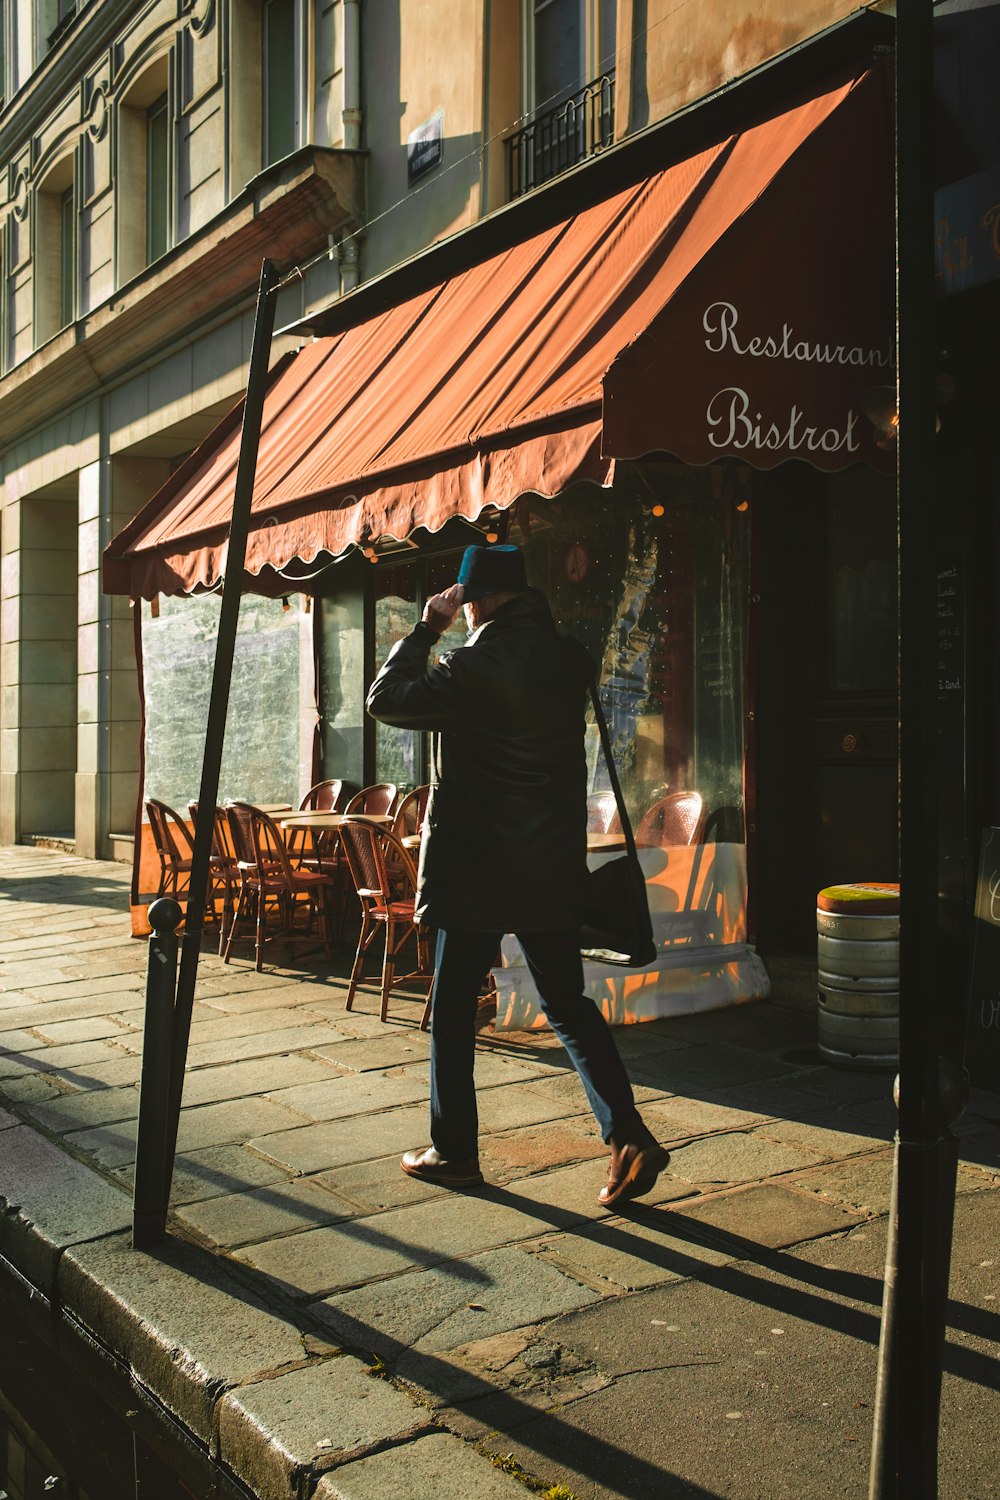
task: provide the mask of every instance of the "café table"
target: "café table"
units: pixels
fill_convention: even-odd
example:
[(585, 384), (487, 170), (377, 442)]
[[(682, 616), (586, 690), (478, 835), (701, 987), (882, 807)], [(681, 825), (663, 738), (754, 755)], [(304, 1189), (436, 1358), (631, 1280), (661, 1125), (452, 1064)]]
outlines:
[(628, 846), (623, 832), (587, 832), (587, 853), (604, 853), (622, 851)]
[[(624, 833), (587, 832), (587, 853), (604, 853), (621, 851), (627, 848)], [(412, 850), (419, 849), (422, 837), (421, 833), (404, 835), (400, 841), (404, 848)]]
[[(284, 829), (307, 829), (323, 831), (336, 831), (349, 815), (325, 810), (304, 810), (279, 819), (280, 826)], [(384, 827), (391, 826), (393, 819), (391, 814), (350, 814), (350, 818), (374, 823)]]
[[(312, 836), (313, 847), (317, 860), (321, 865), (324, 854), (331, 855), (337, 842), (333, 837), (324, 840), (321, 835), (335, 835), (348, 815), (327, 810), (306, 810), (293, 813), (278, 820), (283, 832), (308, 831)], [(350, 818), (373, 823), (383, 827), (391, 826), (393, 820), (390, 814), (351, 814)], [(323, 849), (324, 842), (328, 846)]]

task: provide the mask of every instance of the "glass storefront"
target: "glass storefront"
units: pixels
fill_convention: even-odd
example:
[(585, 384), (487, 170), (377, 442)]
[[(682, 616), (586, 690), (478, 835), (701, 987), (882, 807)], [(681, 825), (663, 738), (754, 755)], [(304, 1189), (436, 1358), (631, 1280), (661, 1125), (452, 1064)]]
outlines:
[[(714, 836), (742, 839), (744, 710), (748, 549), (747, 472), (733, 468), (695, 469), (669, 462), (629, 466), (611, 491), (581, 485), (554, 499), (523, 496), (506, 518), (506, 539), (525, 551), (529, 580), (546, 594), (559, 627), (584, 643), (597, 665), (601, 696), (626, 801), (635, 822), (660, 798), (674, 791), (698, 790)], [(377, 565), (372, 569), (374, 670), (419, 617), (425, 598), (455, 581), (461, 550)], [(423, 735), (379, 725), (374, 728), (373, 779), (410, 787), (427, 779), (428, 749)], [(610, 786), (594, 726), (588, 740), (591, 791)], [(442, 652), (466, 640), (461, 615), (441, 643)], [(328, 764), (327, 775), (343, 774)]]
[[(297, 802), (303, 780), (309, 785), (315, 715), (310, 621), (302, 595), (283, 601), (246, 593), (241, 600), (220, 784), (220, 798), (245, 799), (264, 803)], [(198, 799), (222, 595), (161, 598), (156, 616), (147, 602), (142, 603), (143, 672), (146, 713), (145, 748), (145, 796), (162, 800), (184, 815), (189, 801)]]

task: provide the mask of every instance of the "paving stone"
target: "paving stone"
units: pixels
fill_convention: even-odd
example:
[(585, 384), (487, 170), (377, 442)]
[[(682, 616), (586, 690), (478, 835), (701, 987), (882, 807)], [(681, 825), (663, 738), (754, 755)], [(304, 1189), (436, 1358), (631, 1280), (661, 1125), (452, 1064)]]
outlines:
[[(478, 1048), (475, 1055), (474, 1074), (477, 1089), (481, 1090), (529, 1082), (551, 1081), (553, 1070), (543, 1062), (536, 1063), (515, 1061), (494, 1053), (487, 1049)], [(430, 1071), (430, 1057), (423, 1061), (408, 1063), (394, 1072), (400, 1075), (429, 1081)]]
[(191, 1069), (248, 1059), (301, 1051), (310, 1051), (339, 1037), (339, 1033), (333, 1027), (322, 1024), (303, 1024), (299, 1026), (287, 1026), (277, 1030), (264, 1031), (242, 1037), (238, 1036), (208, 1042), (192, 1041), (187, 1054), (187, 1066)]
[[(145, 971), (131, 971), (129, 972), (65, 980), (53, 980), (44, 984), (22, 985), (25, 994), (44, 1005), (65, 1000), (119, 996), (119, 992), (143, 990), (145, 983)], [(121, 999), (116, 997), (114, 1004), (121, 1005)]]
[[(244, 1146), (223, 1144), (198, 1150), (179, 1152), (175, 1159), (170, 1198), (171, 1205), (187, 1203), (221, 1195), (229, 1195), (278, 1182), (288, 1182), (288, 1176), (281, 1168), (258, 1157)], [(124, 1183), (131, 1194), (134, 1181), (134, 1163), (115, 1169), (113, 1175)]]
[(141, 1075), (141, 1056), (137, 1053), (122, 1054), (119, 1050), (111, 1051), (110, 1060), (87, 1064), (85, 1071), (78, 1069), (55, 1069), (53, 1074), (78, 1089), (93, 1089), (116, 1088), (139, 1084)]
[(319, 1121), (332, 1120), (413, 1103), (428, 1098), (428, 1086), (423, 1082), (401, 1077), (390, 1078), (384, 1074), (366, 1073), (360, 1075), (327, 1077), (324, 1081), (287, 1088), (267, 1089), (267, 1097), (309, 1118)]
[(880, 1137), (850, 1133), (802, 1121), (782, 1120), (757, 1126), (753, 1133), (763, 1138), (782, 1143), (800, 1145), (830, 1157), (837, 1158), (881, 1149), (884, 1143)]
[(364, 1117), (362, 1122), (334, 1121), (321, 1122), (304, 1129), (284, 1130), (275, 1136), (265, 1135), (250, 1137), (252, 1149), (295, 1172), (310, 1174), (353, 1163), (363, 1163), (395, 1154), (397, 1162), (404, 1151), (428, 1143), (428, 1111), (426, 1106), (413, 1106)]
[(362, 1161), (316, 1174), (311, 1179), (353, 1203), (363, 1212), (401, 1206), (426, 1199), (429, 1193), (447, 1193), (447, 1189), (423, 1183), (401, 1171), (399, 1153), (369, 1161)]
[(392, 1067), (428, 1058), (430, 1043), (428, 1034), (417, 1032), (399, 1036), (378, 1036), (366, 1039), (346, 1038), (340, 1043), (315, 1049), (318, 1055), (351, 1072), (385, 1071)]
[(82, 1091), (64, 1095), (56, 1102), (39, 1102), (28, 1106), (31, 1115), (56, 1132), (65, 1133), (87, 1127), (132, 1119), (138, 1115), (139, 1093), (136, 1088), (124, 1088)]
[(187, 1071), (184, 1087), (184, 1101), (187, 1106), (255, 1095), (273, 1096), (276, 1091), (330, 1078), (332, 1070), (329, 1064), (295, 1053), (286, 1053)]
[(46, 1076), (33, 1074), (18, 1078), (0, 1079), (0, 1096), (10, 1101), (21, 1102), (40, 1102), (63, 1097), (62, 1091)]
[(300, 1328), (267, 1307), (230, 1272), (224, 1260), (183, 1241), (167, 1238), (153, 1255), (133, 1249), (125, 1236), (68, 1248), (60, 1262), (58, 1282), (61, 1299), (96, 1337), (127, 1363), (138, 1378), (207, 1445), (214, 1440), (214, 1411), (221, 1391), (302, 1361), (306, 1352)]
[(58, 1072), (61, 1077), (79, 1087), (87, 1087), (89, 1064), (119, 1059), (123, 1056), (116, 1039), (113, 1043), (102, 1040), (45, 1047), (24, 1056), (0, 1058), (0, 1078), (20, 1076), (30, 1073), (43, 1073)]
[[(598, 1201), (598, 1195), (606, 1180), (606, 1169), (587, 1162), (516, 1180), (506, 1185), (505, 1193), (516, 1202), (520, 1201), (559, 1210), (580, 1220), (603, 1220), (610, 1211)], [(653, 1190), (638, 1201), (645, 1207), (693, 1196), (694, 1190), (690, 1184), (676, 1180), (667, 1172), (662, 1172)], [(553, 1220), (558, 1228), (563, 1221)], [(605, 1147), (601, 1155), (607, 1155)]]
[[(8, 989), (4, 989), (0, 985), (0, 1012), (6, 1011), (22, 1007), (24, 1003), (24, 996), (19, 992)], [(0, 1019), (4, 1019), (1, 1014)]]
[[(399, 1035), (424, 1035), (418, 1030), (425, 1001), (411, 1001), (412, 1013), (398, 1009), (407, 1002), (397, 994), (392, 997), (396, 1013), (391, 1009), (386, 1022), (381, 1021), (378, 1012), (378, 997), (361, 994), (356, 996), (354, 1009), (348, 1012), (342, 999), (332, 997), (325, 1001), (312, 1001), (313, 1008), (324, 1015), (334, 1024), (341, 1035), (348, 1038), (368, 1039), (395, 1033)], [(366, 1011), (365, 1004), (377, 1008)], [(346, 987), (343, 992), (346, 999)]]
[(7, 1210), (0, 1215), (0, 1250), (29, 1280), (51, 1296), (60, 1254), (69, 1245), (119, 1232), (131, 1224), (131, 1203), (125, 1194), (27, 1126), (19, 1124), (3, 1130), (3, 1148), (0, 1166), (0, 1196)]
[(449, 1434), (432, 1434), (340, 1467), (322, 1478), (315, 1493), (315, 1500), (396, 1500), (471, 1500), (523, 1500), (525, 1490), (518, 1480), (504, 1473), (473, 1448)]
[(0, 1057), (12, 1053), (20, 1055), (44, 1047), (46, 1042), (37, 1032), (14, 1028), (0, 1033)]
[(792, 1080), (794, 1088), (803, 1094), (818, 1094), (825, 1103), (841, 1106), (867, 1101), (891, 1099), (893, 1082), (893, 1074), (887, 1071), (881, 1072), (840, 1068), (827, 1065), (817, 1069), (805, 1070)]
[(879, 1153), (850, 1161), (820, 1167), (810, 1173), (795, 1173), (790, 1179), (795, 1185), (851, 1210), (867, 1214), (879, 1215), (889, 1212), (893, 1151), (884, 1150)]
[(40, 1015), (36, 1029), (43, 1041), (55, 1045), (112, 1038), (119, 1039), (128, 1034), (127, 1028), (116, 1020), (105, 1017), (92, 1017), (76, 1020), (50, 1023)]
[(659, 1141), (672, 1141), (705, 1133), (738, 1130), (761, 1122), (764, 1114), (733, 1107), (719, 1100), (694, 1099), (676, 1096), (668, 1099), (643, 1105), (640, 1112), (645, 1123)]
[(219, 1408), (219, 1456), (263, 1500), (294, 1500), (311, 1487), (309, 1476), (344, 1454), (352, 1454), (427, 1426), (427, 1413), (391, 1384), (369, 1372), (360, 1362), (348, 1356), (339, 1356), (253, 1384), (245, 1384), (222, 1399)]
[(734, 1258), (735, 1253), (707, 1243), (704, 1236), (697, 1239), (677, 1232), (687, 1227), (667, 1217), (655, 1220), (656, 1209), (645, 1210), (642, 1220), (607, 1217), (594, 1226), (587, 1226), (571, 1233), (548, 1235), (536, 1247), (539, 1252), (566, 1274), (607, 1295), (650, 1287), (698, 1274), (705, 1265), (719, 1266)]
[(38, 1002), (30, 1002), (17, 1010), (4, 1012), (2, 1019), (5, 1025), (24, 1025), (36, 1028), (42, 1019), (48, 1025), (61, 1022), (94, 1018), (105, 1018), (114, 1011), (121, 1009), (122, 995), (116, 995), (106, 1002), (100, 997), (52, 1002), (45, 1006)]
[[(6, 1130), (15, 1127), (21, 1123), (18, 1117), (1, 1108), (0, 1109), (0, 1130)], [(0, 1179), (0, 1190), (2, 1190), (3, 1183)]]
[(491, 1200), (488, 1189), (443, 1199), (438, 1194), (426, 1202), (302, 1233), (236, 1252), (237, 1257), (281, 1281), (292, 1291), (317, 1296), (365, 1283), (375, 1278), (514, 1242), (541, 1233), (549, 1227), (545, 1217)]
[[(656, 1061), (656, 1077), (658, 1086), (667, 1088), (671, 1093), (690, 1092), (693, 1084), (703, 1084), (714, 1089), (793, 1074), (795, 1067), (765, 1055), (721, 1044), (707, 1046), (691, 1046), (685, 1049), (657, 1055)], [(649, 1077), (649, 1070), (641, 1069), (634, 1062), (628, 1071), (642, 1082)]]
[(240, 1016), (224, 1015), (199, 1007), (195, 1010), (190, 1033), (191, 1046), (213, 1042), (239, 1040), (261, 1033), (293, 1032), (324, 1021), (323, 1017), (313, 1011), (303, 1008), (276, 1007), (272, 1006)]
[(1000, 1134), (994, 1126), (986, 1130), (964, 1135), (960, 1138), (960, 1159), (964, 1162), (995, 1172), (1000, 1166)]
[(565, 1092), (560, 1089), (559, 1082), (520, 1083), (503, 1089), (484, 1089), (476, 1093), (481, 1135), (523, 1126), (540, 1125), (578, 1115), (592, 1116), (582, 1086), (574, 1077), (565, 1081), (571, 1087)]
[[(289, 1130), (303, 1123), (302, 1118), (279, 1106), (262, 1099), (229, 1101), (181, 1110), (178, 1134), (178, 1149), (185, 1150), (223, 1143), (245, 1143), (248, 1135), (284, 1127)], [(75, 1132), (67, 1136), (67, 1143), (94, 1156), (102, 1164), (111, 1167), (123, 1165), (135, 1158), (135, 1122), (123, 1122)]]
[[(572, 1068), (552, 1068), (548, 1075), (531, 1082), (530, 1087), (559, 1106), (561, 1115), (572, 1115), (582, 1112), (590, 1113), (589, 1105), (581, 1082)], [(654, 1086), (637, 1084), (633, 1081), (632, 1089), (635, 1100), (644, 1113), (646, 1105), (663, 1100), (664, 1092)], [(485, 1090), (479, 1094), (480, 1102), (489, 1099), (491, 1106), (497, 1102), (490, 1097), (499, 1091)], [(505, 1093), (499, 1093), (499, 1099), (505, 1097)]]
[(575, 1161), (607, 1157), (608, 1150), (601, 1138), (595, 1122), (588, 1116), (565, 1122), (552, 1122), (542, 1129), (534, 1127), (498, 1135), (485, 1135), (480, 1144), (480, 1158), (487, 1177), (507, 1179), (556, 1167)]
[(565, 1277), (553, 1266), (521, 1248), (503, 1248), (481, 1255), (449, 1260), (443, 1265), (390, 1278), (314, 1303), (311, 1310), (328, 1322), (343, 1343), (370, 1349), (385, 1358), (393, 1358), (404, 1346), (434, 1352), (454, 1349), (467, 1343), (548, 1319), (597, 1299), (597, 1293)]
[(734, 1183), (754, 1181), (819, 1163), (822, 1159), (820, 1153), (801, 1147), (768, 1140), (754, 1132), (734, 1132), (701, 1139), (671, 1151), (670, 1174), (692, 1183)]
[(675, 1205), (674, 1212), (723, 1232), (738, 1242), (738, 1246), (745, 1254), (758, 1245), (770, 1248), (786, 1247), (827, 1234), (843, 1232), (857, 1222), (858, 1215), (840, 1207), (817, 1202), (804, 1192), (775, 1184), (764, 1184), (709, 1197), (699, 1196), (695, 1200)]
[(349, 1218), (357, 1212), (355, 1207), (309, 1179), (285, 1181), (239, 1193), (213, 1197), (177, 1208), (178, 1217), (207, 1239), (225, 1248), (259, 1243), (275, 1237)]
[(206, 964), (202, 961), (197, 992), (199, 1001), (228, 1011), (228, 1004), (220, 1007), (215, 1004), (219, 1000), (236, 1002), (241, 995), (250, 1009), (274, 1005), (280, 1001), (286, 1004), (297, 1004), (306, 992), (304, 987), (289, 979), (252, 970), (239, 972), (223, 965), (222, 972), (217, 974), (209, 972)]

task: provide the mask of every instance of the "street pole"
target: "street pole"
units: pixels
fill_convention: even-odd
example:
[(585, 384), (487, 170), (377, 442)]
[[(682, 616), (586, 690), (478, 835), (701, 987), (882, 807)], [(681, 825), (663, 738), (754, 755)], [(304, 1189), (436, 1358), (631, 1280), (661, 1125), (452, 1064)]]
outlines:
[[(274, 321), (278, 269), (272, 261), (264, 259), (261, 270), (226, 563), (200, 787), (177, 991), (173, 1006), (169, 1059), (162, 1060), (170, 1070), (162, 1144), (155, 1129), (149, 1138), (156, 1140), (156, 1165), (142, 1164), (144, 1181), (148, 1183), (150, 1170), (161, 1172), (160, 1191), (154, 1195), (155, 1209), (150, 1208), (150, 1188), (144, 1194), (143, 1243), (153, 1243), (164, 1235), (173, 1168), (208, 883), (224, 741), (256, 465)], [(143, 1137), (140, 1099), (140, 1142)], [(137, 1149), (137, 1176), (140, 1169)]]
[(956, 1069), (950, 1074), (941, 1053), (941, 1009), (946, 997), (939, 937), (936, 630), (934, 184), (933, 0), (902, 0), (896, 18), (896, 295), (898, 450), (897, 495), (899, 606), (899, 671), (900, 989), (898, 1109), (869, 1491), (870, 1500), (936, 1500), (941, 1379), (957, 1164), (957, 1143), (948, 1128), (962, 1106)]

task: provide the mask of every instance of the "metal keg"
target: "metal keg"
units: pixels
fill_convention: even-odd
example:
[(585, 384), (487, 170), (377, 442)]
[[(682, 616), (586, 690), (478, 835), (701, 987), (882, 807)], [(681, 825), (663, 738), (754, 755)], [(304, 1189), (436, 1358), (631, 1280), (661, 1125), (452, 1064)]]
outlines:
[(818, 1032), (820, 1053), (827, 1061), (845, 1067), (892, 1070), (898, 1065), (899, 965), (899, 888), (897, 884), (860, 883), (826, 887), (817, 896), (818, 969)]

